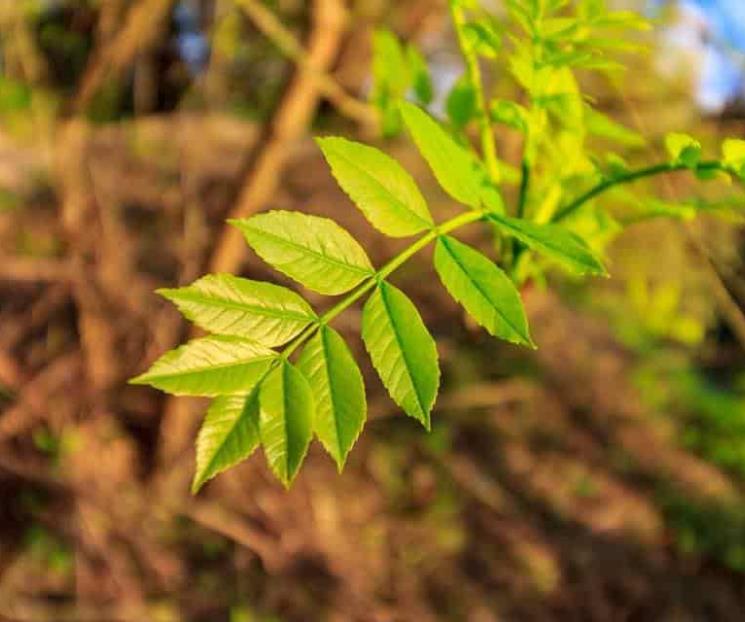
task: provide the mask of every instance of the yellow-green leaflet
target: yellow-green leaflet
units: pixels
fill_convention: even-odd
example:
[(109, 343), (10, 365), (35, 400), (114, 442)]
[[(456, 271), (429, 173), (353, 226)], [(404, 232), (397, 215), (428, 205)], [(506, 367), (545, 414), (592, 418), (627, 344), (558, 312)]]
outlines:
[(229, 221), (242, 231), (248, 243), (259, 256), (276, 269), (310, 289), (323, 294), (332, 295), (345, 293), (375, 272), (365, 252), (360, 245), (351, 235), (332, 220), (302, 213), (277, 210), (257, 215), (247, 219)]
[(508, 276), (483, 254), (451, 237), (446, 236), (439, 239), (435, 248), (434, 261), (436, 270), (449, 293), (468, 311), (470, 315), (492, 335), (522, 345), (532, 345), (529, 333), (527, 321), (519, 293)]
[(234, 395), (220, 396), (214, 399), (209, 408), (197, 438), (196, 447), (196, 470), (191, 490), (196, 493), (208, 480), (250, 456), (259, 445), (258, 417), (259, 413), (258, 400), (260, 378), (247, 395)]
[(294, 337), (317, 318), (309, 304), (295, 292), (277, 285), (240, 278), (229, 274), (207, 275), (188, 287), (157, 290), (161, 295), (173, 302), (186, 317), (200, 327), (213, 333), (248, 337), (269, 347), (282, 345)]
[(131, 384), (146, 384), (176, 395), (188, 395), (212, 397), (248, 391), (253, 387), (257, 379), (263, 375), (277, 355), (275, 352), (251, 340), (228, 336), (212, 336), (194, 340), (165, 354), (153, 364), (147, 372), (131, 380)]
[(407, 237), (431, 228), (434, 224), (425, 200), (413, 179), (394, 159), (375, 148), (341, 138), (333, 137), (317, 140), (334, 175), (340, 186), (364, 214), (370, 223), (380, 231), (392, 237)]
[(362, 337), (375, 368), (393, 400), (410, 416), (420, 421), (426, 428), (430, 429), (430, 413), (435, 401), (439, 385), (440, 374), (436, 344), (429, 333), (413, 303), (400, 290), (385, 282), (381, 282), (364, 307), (362, 322)]
[(343, 467), (350, 449), (356, 441), (365, 423), (367, 410), (363, 379), (353, 355), (340, 335), (326, 325), (320, 327), (313, 339), (307, 344), (298, 362), (298, 368), (307, 378), (315, 398), (316, 410), (314, 421), (314, 431), (323, 445), (336, 462), (340, 472)]
[(259, 396), (260, 413), (259, 418), (259, 432), (266, 459), (273, 473), (287, 486), (291, 483), (302, 463), (312, 437), (312, 423), (315, 409), (313, 396), (306, 377), (285, 359), (269, 373), (261, 385)]

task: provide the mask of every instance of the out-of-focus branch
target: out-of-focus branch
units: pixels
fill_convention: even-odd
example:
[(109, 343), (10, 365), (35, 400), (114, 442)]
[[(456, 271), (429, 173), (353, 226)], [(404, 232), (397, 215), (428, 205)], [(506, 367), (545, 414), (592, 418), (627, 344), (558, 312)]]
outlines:
[[(324, 74), (334, 61), (339, 50), (344, 26), (344, 8), (339, 0), (315, 0), (313, 4), (313, 25), (305, 60), (291, 80), (274, 116), (266, 128), (264, 138), (247, 167), (239, 196), (230, 214), (231, 219), (246, 217), (260, 210), (274, 194), (291, 145), (305, 133), (318, 105), (321, 93), (316, 77), (319, 73)], [(245, 247), (241, 234), (233, 227), (225, 227), (217, 244), (209, 268), (211, 272), (235, 272), (240, 266)], [(305, 67), (313, 68), (312, 72)]]
[(351, 95), (326, 71), (313, 62), (309, 54), (295, 37), (270, 10), (257, 0), (235, 0), (237, 5), (242, 9), (258, 29), (284, 54), (306, 72), (310, 78), (314, 80), (320, 93), (330, 101), (341, 114), (359, 123), (365, 128), (375, 128), (378, 120), (375, 111), (371, 106)]
[(124, 25), (109, 44), (102, 42), (98, 49), (94, 50), (81, 80), (79, 88), (68, 112), (76, 114), (84, 111), (105, 81), (119, 77), (122, 71), (133, 63), (138, 53), (148, 48), (160, 31), (162, 23), (168, 14), (174, 0), (142, 0), (129, 11)]

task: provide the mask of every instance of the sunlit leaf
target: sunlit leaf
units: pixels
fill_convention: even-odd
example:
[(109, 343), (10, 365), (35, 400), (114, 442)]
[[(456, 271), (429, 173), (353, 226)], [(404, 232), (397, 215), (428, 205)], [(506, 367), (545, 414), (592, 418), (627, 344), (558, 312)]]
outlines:
[(585, 274), (606, 275), (605, 268), (582, 239), (566, 229), (558, 225), (538, 224), (528, 221), (495, 214), (489, 214), (489, 218), (505, 233), (514, 237), (529, 247), (561, 263), (570, 270), (578, 274)]
[(371, 296), (364, 308), (362, 322), (362, 336), (375, 368), (393, 400), (410, 416), (418, 420), (429, 430), (430, 424), (430, 414), (438, 390), (440, 374), (436, 344), (429, 333), (413, 303), (400, 290), (383, 281)]
[(261, 441), (267, 461), (272, 471), (285, 486), (289, 486), (297, 473), (307, 452), (312, 436), (312, 424), (315, 407), (311, 389), (304, 375), (288, 362), (283, 359), (261, 384), (259, 399), (260, 410), (259, 419), (259, 430)]
[(481, 177), (472, 157), (465, 149), (456, 143), (434, 119), (417, 107), (408, 103), (403, 103), (401, 107), (404, 122), (420, 152), (429, 165), (438, 182), (448, 194), (461, 203), (474, 207), (479, 207), (481, 190)]
[(277, 356), (275, 352), (251, 340), (235, 337), (217, 335), (194, 340), (165, 354), (153, 364), (148, 371), (130, 381), (133, 384), (149, 385), (176, 395), (191, 395), (212, 397), (248, 391), (269, 367)]
[(339, 334), (329, 327), (324, 325), (306, 346), (298, 362), (298, 369), (306, 376), (315, 397), (316, 409), (314, 424), (314, 431), (341, 471), (351, 448), (356, 441), (364, 425), (367, 409), (363, 379), (355, 360), (347, 345)]
[(519, 293), (507, 275), (490, 260), (479, 252), (451, 237), (446, 236), (439, 239), (435, 248), (434, 261), (436, 270), (447, 290), (469, 313), (482, 326), (492, 335), (521, 345), (532, 345), (524, 310)]
[(681, 163), (690, 168), (695, 168), (701, 158), (701, 144), (696, 140), (690, 136), (680, 133), (670, 133), (665, 138), (665, 145), (668, 153), (674, 163)]
[(320, 293), (330, 295), (340, 294), (350, 290), (374, 272), (367, 255), (358, 242), (346, 231), (330, 219), (294, 212), (277, 210), (257, 215), (247, 219), (228, 221), (243, 232), (248, 243), (259, 256), (276, 269), (311, 289)]
[(409, 173), (394, 159), (375, 148), (341, 138), (326, 138), (317, 140), (338, 183), (376, 228), (391, 237), (404, 237), (413, 235), (431, 227), (433, 222), (424, 198)]
[(254, 281), (227, 274), (205, 276), (188, 287), (157, 290), (161, 295), (172, 301), (187, 318), (202, 328), (214, 333), (248, 337), (267, 346), (276, 346), (284, 344), (318, 318), (306, 301), (296, 293), (286, 288), (269, 283)]
[(196, 492), (211, 478), (249, 457), (259, 445), (258, 418), (259, 413), (258, 400), (260, 377), (247, 395), (229, 395), (215, 398), (208, 410), (196, 441), (196, 470), (191, 491)]

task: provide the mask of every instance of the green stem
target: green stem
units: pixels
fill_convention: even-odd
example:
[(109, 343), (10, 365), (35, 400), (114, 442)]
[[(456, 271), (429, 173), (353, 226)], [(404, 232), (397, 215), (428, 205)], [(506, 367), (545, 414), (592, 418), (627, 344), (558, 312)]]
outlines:
[(318, 321), (305, 329), (302, 333), (289, 343), (282, 353), (283, 357), (287, 358), (305, 342), (312, 337), (321, 325), (327, 324), (371, 290), (380, 282), (389, 276), (417, 253), (439, 237), (447, 234), (468, 224), (484, 219), (485, 211), (481, 210), (474, 210), (459, 215), (435, 227), (390, 260), (374, 274), (367, 278), (356, 288), (320, 317)]
[[(683, 163), (662, 163), (633, 171), (615, 178), (603, 181), (558, 211), (552, 218), (552, 223), (558, 223), (570, 216), (586, 203), (601, 194), (616, 186), (633, 182), (640, 179), (667, 173), (690, 169)], [(700, 171), (714, 171), (718, 170), (725, 171), (729, 169), (720, 161), (706, 161), (698, 164), (695, 170)]]
[[(557, 224), (569, 217), (586, 203), (616, 186), (631, 183), (637, 180), (663, 174), (685, 170), (691, 168), (681, 163), (662, 163), (635, 170), (612, 179), (605, 180), (589, 190), (556, 212), (550, 223)], [(527, 257), (525, 247), (518, 249), (513, 263), (512, 274), (513, 278), (518, 281)], [(732, 172), (725, 164), (719, 161), (706, 161), (698, 164), (695, 171), (719, 171)]]
[(494, 133), (489, 118), (480, 66), (478, 57), (468, 45), (463, 29), (467, 22), (462, 8), (458, 5), (457, 0), (450, 0), (450, 11), (458, 42), (466, 67), (470, 82), (474, 89), (476, 97), (476, 105), (480, 129), (480, 139), (482, 152), (490, 177), (494, 183), (499, 183), (501, 178)]

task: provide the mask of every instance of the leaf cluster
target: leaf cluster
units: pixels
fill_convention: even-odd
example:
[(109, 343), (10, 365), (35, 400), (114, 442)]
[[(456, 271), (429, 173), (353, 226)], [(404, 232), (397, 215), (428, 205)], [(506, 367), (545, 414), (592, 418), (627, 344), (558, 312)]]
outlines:
[[(666, 137), (668, 160), (633, 170), (615, 152), (597, 154), (587, 138), (594, 134), (616, 144), (638, 148), (646, 142), (633, 131), (595, 110), (579, 88), (576, 71), (614, 72), (620, 67), (609, 57), (620, 48), (617, 36), (629, 29), (644, 29), (647, 23), (634, 13), (608, 11), (601, 0), (508, 0), (506, 22), (489, 15), (473, 0), (449, 0), (452, 16), (466, 71), (448, 96), (446, 124), (437, 120), (424, 108), (433, 98), (424, 56), (385, 31), (374, 35), (373, 96), (387, 134), (405, 128), (440, 186), (461, 210), (446, 221), (436, 222), (417, 183), (396, 160), (377, 148), (340, 137), (319, 138), (317, 142), (337, 182), (374, 229), (391, 238), (412, 238), (411, 244), (382, 266), (374, 266), (360, 242), (332, 220), (296, 212), (275, 210), (232, 222), (258, 257), (306, 289), (338, 299), (321, 315), (299, 293), (289, 288), (223, 274), (206, 276), (184, 288), (160, 290), (190, 320), (210, 334), (164, 355), (133, 381), (176, 394), (213, 397), (197, 440), (197, 465), (193, 490), (261, 448), (273, 473), (288, 487), (298, 473), (313, 437), (317, 438), (341, 470), (366, 421), (365, 385), (352, 348), (331, 325), (337, 315), (362, 300), (361, 337), (371, 362), (394, 403), (428, 429), (441, 378), (436, 342), (411, 299), (390, 281), (395, 271), (426, 246), (434, 245), (433, 268), (448, 294), (492, 336), (520, 346), (534, 347), (518, 286), (530, 278), (541, 279), (548, 266), (558, 265), (574, 275), (606, 275), (598, 242), (613, 220), (597, 199), (608, 191), (656, 175), (689, 170), (702, 180), (723, 176), (745, 179), (745, 140), (726, 140), (719, 160), (705, 160), (700, 142), (680, 133)], [(523, 95), (519, 101), (488, 97), (481, 74), (483, 61), (506, 65)], [(457, 238), (459, 229), (483, 221), (495, 235), (497, 252), (493, 258)], [(495, 129), (500, 124), (523, 135), (522, 161), (514, 164), (498, 158)], [(504, 187), (519, 180), (516, 204), (509, 207), (503, 198)], [(480, 148), (474, 147), (472, 130), (478, 132)], [(412, 95), (422, 106), (405, 100)]]

